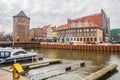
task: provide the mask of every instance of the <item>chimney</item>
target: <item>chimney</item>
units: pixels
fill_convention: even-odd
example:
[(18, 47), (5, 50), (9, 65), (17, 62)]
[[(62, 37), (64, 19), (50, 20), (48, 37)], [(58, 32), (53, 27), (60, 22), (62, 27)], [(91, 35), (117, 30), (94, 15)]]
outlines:
[(68, 23), (72, 20), (70, 18), (67, 18), (67, 23)]

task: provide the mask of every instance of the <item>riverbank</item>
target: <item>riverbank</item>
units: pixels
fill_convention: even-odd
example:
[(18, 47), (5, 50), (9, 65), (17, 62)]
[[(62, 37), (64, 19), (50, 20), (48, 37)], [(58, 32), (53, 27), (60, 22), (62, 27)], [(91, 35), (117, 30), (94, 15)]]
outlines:
[(93, 44), (83, 44), (77, 45), (63, 44), (40, 44), (40, 48), (54, 49), (62, 49), (75, 50), (83, 50), (87, 51), (85, 50), (90, 51), (105, 51), (116, 52), (120, 52), (120, 45), (116, 45), (108, 44), (109, 45), (103, 44), (99, 45), (95, 44), (97, 45)]
[[(61, 49), (76, 50), (83, 50), (87, 51), (85, 50), (90, 51), (103, 51), (116, 52), (120, 52), (120, 45), (118, 44), (106, 44), (108, 43), (100, 44), (74, 44), (60, 43), (49, 43), (45, 42), (47, 43), (32, 42), (16, 42), (18, 43), (14, 43), (15, 48), (16, 47), (29, 48), (43, 48), (47, 49), (45, 48), (50, 49)], [(8, 46), (7, 47), (12, 45), (12, 43), (0, 43), (0, 46), (4, 47)]]
[[(11, 72), (4, 70), (0, 69), (0, 80), (13, 80), (12, 72), (10, 71)], [(19, 79), (23, 80), (30, 80), (26, 78), (27, 77), (21, 76), (22, 77)]]

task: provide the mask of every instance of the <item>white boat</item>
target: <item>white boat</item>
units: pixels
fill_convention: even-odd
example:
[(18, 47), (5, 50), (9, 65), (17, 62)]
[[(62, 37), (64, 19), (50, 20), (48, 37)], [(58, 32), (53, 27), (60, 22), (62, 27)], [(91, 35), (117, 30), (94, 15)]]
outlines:
[(13, 48), (10, 47), (6, 48), (0, 48), (0, 63), (8, 62), (12, 62), (16, 63), (18, 61), (24, 60), (22, 61), (26, 60), (30, 60), (29, 59), (33, 60), (37, 60), (40, 59), (38, 60), (42, 59), (42, 56), (37, 56), (39, 55), (35, 52), (28, 52), (21, 48)]

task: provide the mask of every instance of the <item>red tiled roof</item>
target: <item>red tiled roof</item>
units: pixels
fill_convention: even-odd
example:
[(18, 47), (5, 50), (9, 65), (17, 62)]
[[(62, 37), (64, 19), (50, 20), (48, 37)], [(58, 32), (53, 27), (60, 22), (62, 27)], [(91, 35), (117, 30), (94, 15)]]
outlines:
[[(75, 23), (88, 21), (91, 25), (90, 27), (98, 27), (102, 28), (102, 13), (98, 13), (96, 14), (95, 14), (83, 17), (71, 20), (66, 24), (62, 25), (60, 25), (57, 29), (57, 30), (61, 30), (71, 28), (71, 25), (74, 21)], [(84, 27), (84, 26), (83, 25), (83, 27)]]
[(57, 29), (58, 30), (67, 29), (71, 27), (71, 23), (67, 23), (69, 24), (60, 25)]
[[(98, 28), (103, 29), (101, 27), (91, 21), (90, 23), (89, 21), (90, 26), (86, 27), (85, 26), (79, 27), (74, 27), (77, 28)], [(57, 30), (62, 30), (71, 29), (71, 26), (72, 22), (70, 25), (70, 22), (68, 26), (68, 24), (62, 25), (57, 28)]]
[[(101, 27), (102, 27), (102, 13), (98, 13), (91, 15), (79, 18), (71, 20), (70, 22), (79, 22), (80, 21), (81, 22), (88, 21), (92, 22), (91, 21)], [(68, 21), (68, 23), (69, 23), (69, 22)]]
[(56, 31), (56, 26), (52, 27), (52, 30), (55, 31)]
[(47, 26), (43, 26), (43, 27), (46, 31), (50, 25), (45, 25)]
[(90, 27), (98, 27), (102, 28), (100, 26), (96, 24), (91, 21), (92, 22), (88, 22), (90, 23)]
[[(60, 26), (56, 29), (59, 30), (63, 30), (71, 28), (71, 24), (74, 22), (70, 22), (70, 23), (63, 25)], [(102, 28), (93, 22), (91, 21), (89, 22), (87, 22), (91, 25), (87, 27), (83, 26), (80, 28), (84, 28), (93, 27), (97, 27)], [(79, 28), (81, 27), (77, 27), (75, 28)], [(75, 23), (77, 23), (76, 21)]]

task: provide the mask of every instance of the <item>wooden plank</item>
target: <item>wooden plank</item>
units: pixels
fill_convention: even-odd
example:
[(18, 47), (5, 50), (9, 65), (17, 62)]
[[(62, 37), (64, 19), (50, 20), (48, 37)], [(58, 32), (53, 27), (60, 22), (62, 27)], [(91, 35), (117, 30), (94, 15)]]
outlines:
[[(12, 72), (10, 72), (3, 70), (0, 69), (0, 80), (13, 80)], [(27, 77), (21, 76), (20, 80), (30, 80), (26, 78)]]
[(110, 65), (92, 74), (82, 79), (83, 80), (97, 80), (98, 79), (107, 73), (115, 69), (116, 69), (117, 65), (115, 64), (111, 64), (113, 65)]
[[(39, 69), (34, 70), (29, 72), (30, 75), (27, 76), (32, 80), (32, 79), (37, 80), (42, 80), (47, 79), (58, 76), (63, 75), (67, 75), (65, 74), (71, 73), (80, 69), (81, 69), (80, 65), (81, 61), (71, 61), (68, 63), (64, 63), (50, 66), (47, 67), (43, 67)], [(71, 69), (70, 71), (66, 71), (65, 68), (68, 67), (69, 67), (70, 65)], [(86, 66), (90, 65), (91, 63), (90, 62), (86, 62)], [(80, 75), (78, 75), (77, 78), (80, 78)], [(74, 76), (75, 79), (70, 79), (72, 80), (76, 80), (76, 79)], [(59, 80), (57, 77), (56, 80)], [(74, 73), (72, 74), (76, 74), (76, 72)], [(62, 79), (60, 80), (64, 80), (66, 79)], [(77, 72), (78, 74), (79, 72), (80, 71)], [(62, 77), (65, 78), (65, 77), (66, 76)], [(69, 78), (68, 80), (70, 80)]]
[(58, 63), (62, 62), (61, 59), (46, 59), (46, 60), (34, 62), (35, 63), (22, 64), (23, 69), (24, 68), (28, 68), (30, 66), (35, 65), (33, 66), (38, 65), (47, 64), (47, 63), (51, 64)]
[[(24, 68), (30, 68), (39, 67), (46, 66), (51, 64), (63, 62), (62, 61), (61, 59), (43, 59), (45, 60), (41, 60), (36, 62), (21, 64), (21, 66)], [(5, 66), (0, 68), (7, 71), (11, 71), (13, 70), (9, 68), (11, 68), (11, 66)]]

